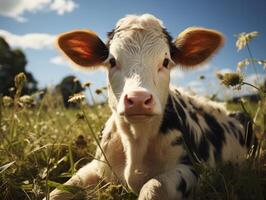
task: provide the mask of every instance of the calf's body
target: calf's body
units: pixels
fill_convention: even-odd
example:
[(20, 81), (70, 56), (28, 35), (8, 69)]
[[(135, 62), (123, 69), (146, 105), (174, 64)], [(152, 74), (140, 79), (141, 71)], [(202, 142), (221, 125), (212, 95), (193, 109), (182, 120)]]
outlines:
[[(109, 103), (112, 113), (102, 132), (101, 146), (110, 165), (107, 164), (104, 156), (98, 147), (96, 154), (96, 159), (78, 171), (66, 184), (84, 187), (90, 189), (103, 180), (107, 182), (111, 181), (123, 184), (139, 195), (139, 199), (148, 199), (152, 200), (161, 199), (187, 199), (196, 183), (198, 175), (193, 167), (192, 161), (203, 162), (213, 168), (218, 162), (240, 162), (244, 160), (247, 153), (247, 147), (245, 143), (245, 128), (239, 121), (229, 115), (225, 109), (216, 103), (187, 94), (180, 89), (170, 88), (169, 84), (170, 76), (170, 69), (176, 64), (188, 67), (192, 67), (206, 61), (223, 43), (222, 35), (216, 31), (200, 28), (193, 28), (183, 31), (174, 42), (161, 24), (160, 20), (148, 14), (140, 16), (129, 16), (122, 19), (117, 23), (116, 27), (109, 35), (109, 40), (106, 45), (92, 32), (77, 31), (64, 34), (58, 38), (59, 46), (70, 59), (81, 66), (88, 67), (100, 65), (106, 66), (108, 73), (108, 85)], [(71, 194), (69, 194), (56, 190), (49, 195), (53, 199), (62, 199), (71, 198)]]

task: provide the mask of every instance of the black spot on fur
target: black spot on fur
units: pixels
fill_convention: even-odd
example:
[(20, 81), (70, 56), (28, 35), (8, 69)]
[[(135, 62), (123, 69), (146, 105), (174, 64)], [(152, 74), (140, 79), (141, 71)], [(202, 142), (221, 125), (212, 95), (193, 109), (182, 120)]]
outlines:
[(190, 169), (194, 176), (197, 178), (199, 177), (199, 175), (194, 168), (192, 168)]
[[(229, 116), (236, 119), (243, 125), (245, 133), (246, 134), (242, 135), (238, 128), (239, 142), (242, 146), (246, 143), (246, 146), (250, 148), (252, 144), (256, 144), (256, 138), (253, 134), (252, 120), (250, 116), (246, 113), (242, 112), (236, 112), (234, 113), (230, 113)], [(233, 125), (231, 126), (234, 126), (232, 122), (229, 122)]]
[(205, 135), (202, 135), (202, 136), (199, 143), (198, 149), (198, 153), (199, 159), (204, 159), (202, 160), (207, 161), (209, 158), (209, 145), (205, 137)]
[[(173, 108), (173, 104), (170, 94), (168, 97), (167, 103), (165, 108), (163, 117), (162, 122), (160, 128), (160, 132), (164, 134), (166, 134), (169, 130), (178, 129), (176, 130), (181, 130), (182, 125), (178, 115), (180, 113), (176, 113), (174, 107)], [(177, 108), (182, 116), (183, 117), (185, 117), (184, 109), (183, 111), (182, 108)]]
[(215, 149), (214, 154), (216, 160), (221, 160), (221, 155), (223, 144), (224, 140), (225, 142), (225, 137), (223, 128), (222, 127), (212, 115), (205, 113), (204, 116), (204, 118), (210, 129), (210, 131), (208, 130), (206, 131), (206, 135), (208, 139), (213, 145)]
[(225, 130), (227, 134), (231, 134), (231, 133), (227, 125), (223, 123), (222, 124), (222, 125)]
[(183, 180), (182, 176), (179, 184), (177, 188), (177, 190), (181, 192), (183, 197), (185, 197), (186, 193), (187, 185), (184, 179)]
[(180, 102), (184, 108), (187, 108), (187, 106), (183, 99), (182, 98), (178, 98)]
[(198, 124), (198, 118), (196, 113), (192, 111), (189, 111), (189, 114), (190, 116), (195, 122), (196, 123)]
[[(181, 104), (176, 100), (170, 96), (169, 95), (165, 110), (163, 118), (160, 129), (161, 134), (166, 134), (169, 130), (173, 130), (175, 129), (181, 131), (184, 141), (185, 145), (187, 146), (187, 150), (189, 150), (191, 155), (195, 161), (198, 161), (198, 159), (202, 160), (207, 161), (209, 157), (209, 145), (207, 139), (203, 136), (197, 145), (195, 139), (195, 133), (194, 133), (192, 128), (187, 124), (187, 116), (185, 111)], [(176, 111), (175, 112), (174, 106), (175, 104)], [(173, 104), (174, 101), (174, 105)]]
[(187, 189), (187, 184), (183, 177), (182, 176), (179, 184), (177, 188), (177, 190), (181, 192), (183, 197), (183, 198), (187, 198), (190, 194), (191, 190), (189, 189)]
[(238, 138), (236, 131), (236, 127), (230, 120), (228, 123), (235, 137)]
[(238, 132), (238, 137), (240, 145), (243, 146), (245, 145), (245, 141), (243, 135), (240, 130), (236, 131)]
[(179, 161), (181, 163), (179, 164), (191, 165), (192, 167), (193, 163), (192, 164), (191, 160), (187, 154), (183, 156), (182, 156)]

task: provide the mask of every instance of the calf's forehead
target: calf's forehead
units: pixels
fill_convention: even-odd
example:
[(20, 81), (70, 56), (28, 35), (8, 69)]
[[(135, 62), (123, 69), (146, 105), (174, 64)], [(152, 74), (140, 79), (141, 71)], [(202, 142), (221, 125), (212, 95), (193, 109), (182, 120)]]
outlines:
[(146, 14), (141, 16), (128, 16), (118, 21), (116, 27), (113, 31), (109, 33), (109, 39), (108, 43), (111, 53), (119, 59), (123, 59), (123, 58), (142, 55), (142, 57), (154, 57), (166, 54), (168, 54), (172, 39), (170, 35), (166, 31), (163, 26), (161, 21), (149, 14)]
[(116, 29), (121, 29), (119, 30), (126, 29), (134, 28), (145, 29), (150, 29), (156, 31), (161, 31), (162, 28), (164, 28), (163, 24), (160, 20), (153, 16), (149, 14), (145, 14), (140, 16), (134, 15), (129, 15), (121, 19), (117, 22), (115, 30)]

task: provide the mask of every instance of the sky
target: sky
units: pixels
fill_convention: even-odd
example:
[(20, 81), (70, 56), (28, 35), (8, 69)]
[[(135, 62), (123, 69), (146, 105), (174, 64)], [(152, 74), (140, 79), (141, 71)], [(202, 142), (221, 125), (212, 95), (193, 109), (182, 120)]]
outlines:
[[(258, 31), (260, 35), (249, 44), (254, 57), (258, 59), (266, 59), (266, 0), (260, 0), (185, 0), (76, 0), (0, 0), (0, 36), (4, 37), (12, 48), (20, 48), (25, 52), (28, 62), (26, 69), (33, 74), (38, 81), (40, 89), (41, 88), (58, 84), (66, 75), (74, 75), (83, 82), (89, 81), (93, 83), (93, 90), (106, 85), (105, 71), (101, 70), (86, 72), (75, 69), (68, 61), (64, 59), (55, 47), (55, 39), (58, 34), (76, 29), (90, 29), (98, 33), (102, 40), (107, 41), (106, 33), (111, 30), (119, 19), (129, 14), (141, 14), (148, 13), (152, 14), (163, 21), (164, 25), (174, 38), (182, 31), (191, 26), (198, 26), (215, 29), (223, 33), (226, 39), (224, 47), (208, 63), (201, 66), (194, 70), (186, 70), (175, 67), (171, 73), (171, 83), (179, 87), (183, 87), (198, 94), (205, 95), (216, 93), (220, 96), (229, 97), (232, 95), (232, 89), (227, 89), (219, 85), (215, 73), (218, 71), (223, 73), (235, 71), (238, 62), (248, 57), (249, 55), (246, 49), (238, 51), (235, 45), (236, 39), (235, 35), (244, 32)], [(261, 66), (257, 64), (257, 77), (251, 65), (244, 68), (245, 80), (252, 83), (255, 81), (256, 77), (262, 82), (266, 75), (266, 70)], [(246, 87), (239, 91), (233, 93), (237, 95), (254, 91)], [(199, 79), (200, 75), (205, 75), (204, 81)]]

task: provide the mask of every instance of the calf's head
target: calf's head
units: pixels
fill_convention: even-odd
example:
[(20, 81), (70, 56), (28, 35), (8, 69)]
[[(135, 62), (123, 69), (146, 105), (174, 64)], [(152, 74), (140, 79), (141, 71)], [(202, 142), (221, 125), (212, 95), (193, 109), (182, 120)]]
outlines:
[(84, 68), (92, 68), (104, 65), (108, 72), (108, 86), (109, 104), (112, 110), (119, 115), (123, 116), (128, 120), (132, 119), (136, 120), (156, 116), (160, 116), (163, 112), (168, 96), (170, 76), (170, 71), (175, 65), (179, 65), (183, 67), (193, 67), (207, 60), (223, 43), (223, 37), (220, 33), (213, 30), (202, 28), (188, 28), (177, 36), (175, 40), (171, 38), (164, 28), (161, 22), (152, 15), (147, 14), (140, 16), (128, 16), (119, 20), (114, 30), (108, 34), (109, 41), (105, 44), (93, 31), (87, 31), (79, 30), (62, 34), (58, 38), (58, 47), (75, 63)]

